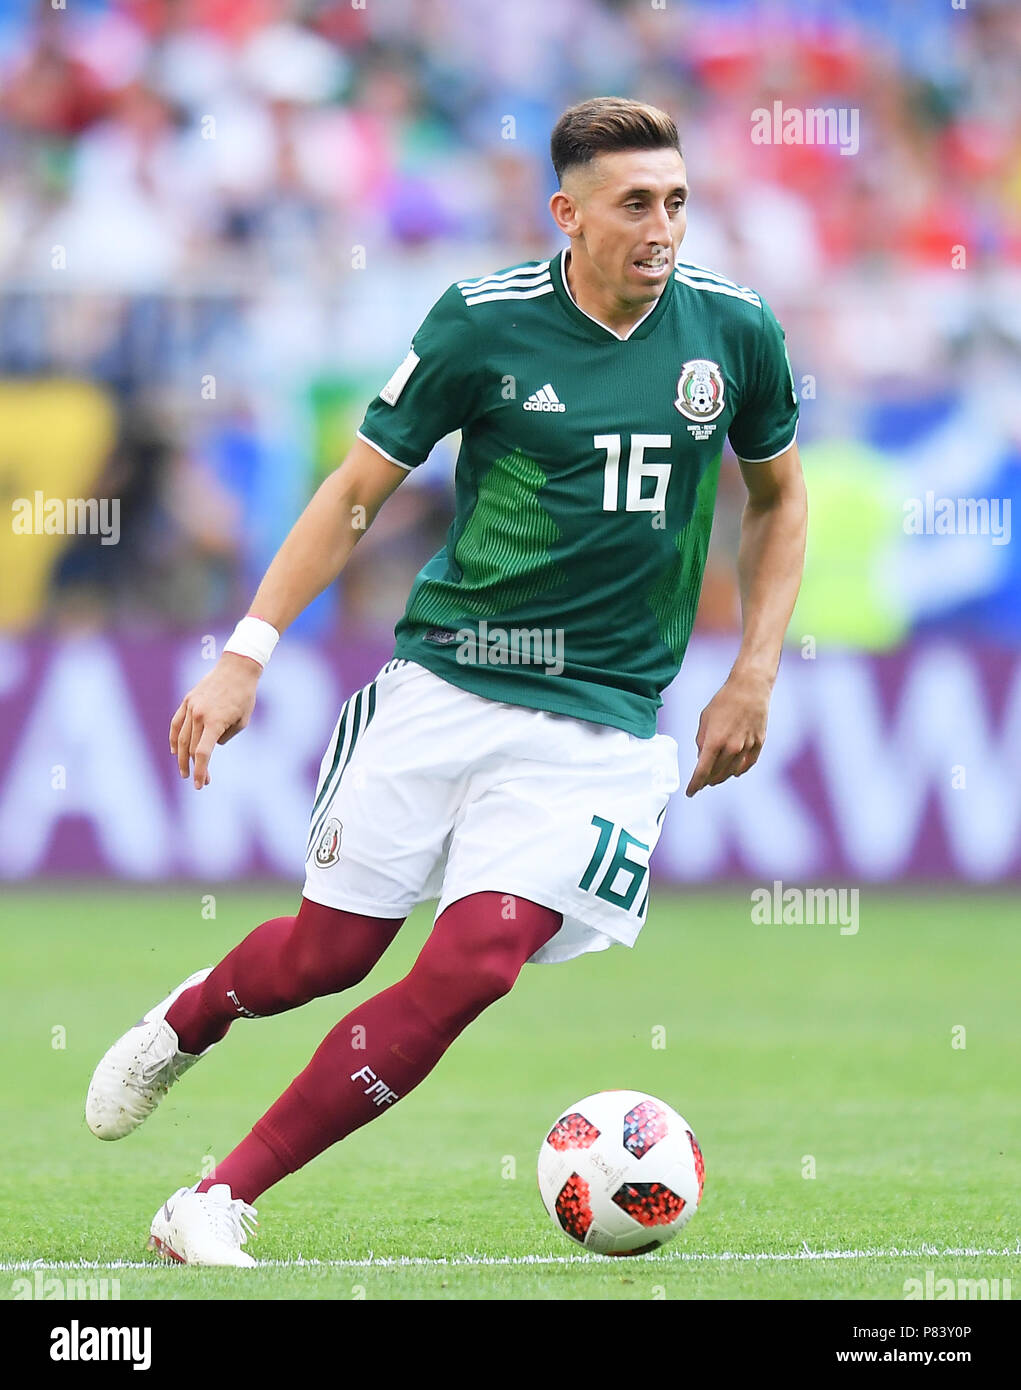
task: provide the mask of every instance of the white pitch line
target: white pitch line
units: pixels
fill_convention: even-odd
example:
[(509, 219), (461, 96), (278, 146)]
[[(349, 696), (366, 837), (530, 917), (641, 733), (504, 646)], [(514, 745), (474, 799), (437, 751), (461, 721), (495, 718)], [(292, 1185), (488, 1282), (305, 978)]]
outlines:
[[(1021, 1256), (1020, 1242), (1013, 1248), (938, 1248), (930, 1245), (917, 1248), (868, 1248), (860, 1250), (811, 1250), (806, 1247), (798, 1251), (776, 1252), (701, 1252), (666, 1251), (629, 1258), (628, 1263), (642, 1262), (660, 1265), (673, 1263), (782, 1262), (909, 1258), (960, 1258)], [(259, 1260), (258, 1268), (400, 1269), (416, 1267), (506, 1267), (553, 1266), (606, 1263), (610, 1257), (585, 1252), (574, 1256), (536, 1255), (495, 1257), (479, 1255), (462, 1255), (451, 1257), (372, 1257), (360, 1260), (326, 1260), (298, 1258), (289, 1260)], [(106, 1269), (144, 1270), (168, 1267), (161, 1261), (36, 1261), (0, 1262), (0, 1272), (21, 1272), (39, 1269), (93, 1270)]]

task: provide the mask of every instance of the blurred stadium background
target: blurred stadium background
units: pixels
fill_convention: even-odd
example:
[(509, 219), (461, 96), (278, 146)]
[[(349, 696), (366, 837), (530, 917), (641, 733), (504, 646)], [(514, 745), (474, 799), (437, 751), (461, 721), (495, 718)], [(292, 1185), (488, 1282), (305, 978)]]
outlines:
[[(5, 0), (0, 10), (0, 490), (6, 514), (34, 495), (120, 499), (120, 541), (0, 531), (0, 878), (25, 882), (66, 877), (209, 882), (271, 875), (298, 886), (315, 770), (341, 700), (382, 665), (414, 571), (444, 540), (457, 438), (445, 440), (385, 507), (338, 587), (311, 606), (273, 658), (251, 730), (214, 757), (212, 790), (200, 796), (179, 782), (165, 746), (168, 717), (246, 607), (264, 567), (318, 481), (343, 458), (366, 405), (402, 358), (423, 314), (450, 282), (560, 249), (545, 203), (554, 187), (548, 133), (564, 106), (596, 94), (636, 95), (676, 117), (693, 186), (684, 256), (761, 290), (785, 325), (802, 402), (801, 446), (811, 495), (810, 555), (761, 763), (752, 776), (671, 808), (656, 866), (664, 880), (1008, 883), (1021, 877), (1021, 567), (1011, 534), (911, 534), (904, 521), (912, 500), (971, 498), (1005, 520), (1021, 489), (1021, 10), (1013, 3), (920, 6), (910, 0), (704, 0), (512, 0), (309, 0)], [(733, 460), (724, 477), (697, 633), (661, 721), (693, 762), (698, 711), (727, 673), (740, 625), (734, 568), (743, 489)], [(783, 106), (852, 108), (860, 114), (860, 147), (753, 144), (751, 112)]]

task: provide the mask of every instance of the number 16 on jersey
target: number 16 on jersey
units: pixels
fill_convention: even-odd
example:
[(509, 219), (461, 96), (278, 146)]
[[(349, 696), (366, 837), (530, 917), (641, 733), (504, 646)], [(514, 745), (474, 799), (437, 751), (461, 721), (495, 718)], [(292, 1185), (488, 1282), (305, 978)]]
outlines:
[[(579, 884), (580, 890), (591, 891), (598, 871), (603, 865), (612, 840), (614, 844), (612, 856), (594, 891), (596, 896), (626, 911), (630, 910), (648, 874), (649, 845), (639, 840), (625, 829), (595, 814), (590, 823), (599, 830), (598, 841), (591, 859)], [(639, 851), (639, 858), (628, 858), (628, 850)], [(638, 912), (639, 918), (645, 906), (644, 898)]]
[[(624, 510), (630, 512), (664, 512), (666, 505), (666, 498), (672, 465), (670, 461), (645, 461), (646, 450), (670, 450), (673, 438), (668, 434), (639, 434), (631, 434), (625, 481)], [(604, 470), (603, 511), (620, 511), (620, 465), (622, 450), (622, 437), (619, 433), (593, 436), (593, 444), (597, 449), (606, 451)], [(643, 483), (646, 478), (654, 480), (654, 491), (648, 496), (643, 496)]]

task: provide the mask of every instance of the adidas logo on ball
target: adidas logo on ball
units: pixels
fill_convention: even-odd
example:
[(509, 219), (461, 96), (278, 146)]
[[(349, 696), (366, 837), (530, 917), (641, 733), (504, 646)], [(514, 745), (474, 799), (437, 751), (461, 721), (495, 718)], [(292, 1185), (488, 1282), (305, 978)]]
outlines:
[(524, 409), (530, 411), (555, 412), (565, 412), (566, 408), (564, 404), (560, 402), (551, 384), (548, 383), (527, 398), (523, 404)]

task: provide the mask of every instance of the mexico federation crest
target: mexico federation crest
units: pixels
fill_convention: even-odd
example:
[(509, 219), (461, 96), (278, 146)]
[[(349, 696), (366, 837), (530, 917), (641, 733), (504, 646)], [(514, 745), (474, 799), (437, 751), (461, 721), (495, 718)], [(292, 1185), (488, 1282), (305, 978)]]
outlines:
[(319, 867), (324, 868), (330, 867), (338, 862), (343, 827), (339, 820), (331, 818), (327, 822), (320, 836), (315, 849), (315, 862)]
[(677, 385), (677, 396), (673, 404), (686, 418), (700, 424), (713, 420), (721, 414), (724, 408), (724, 380), (719, 364), (707, 359), (693, 359), (684, 363)]

